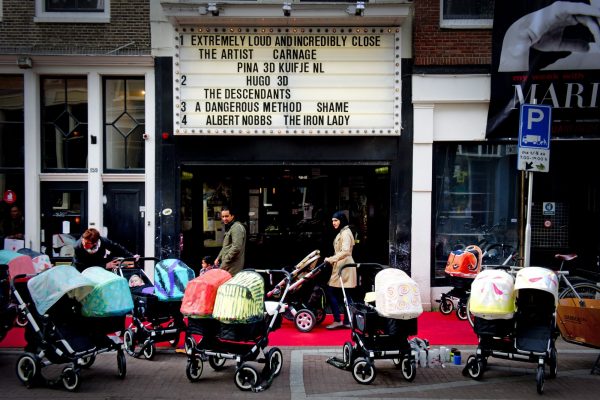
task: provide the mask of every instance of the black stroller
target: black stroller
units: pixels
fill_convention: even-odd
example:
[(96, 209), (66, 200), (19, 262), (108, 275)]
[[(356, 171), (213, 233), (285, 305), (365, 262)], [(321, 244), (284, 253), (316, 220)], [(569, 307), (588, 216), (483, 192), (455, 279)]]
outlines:
[[(17, 275), (11, 281), (11, 286), (19, 308), (29, 322), (25, 329), (26, 351), (18, 358), (16, 369), (18, 379), (28, 387), (38, 384), (46, 384), (53, 386), (61, 382), (68, 391), (76, 391), (79, 387), (81, 370), (90, 367), (98, 354), (111, 351), (117, 351), (118, 376), (123, 379), (126, 374), (126, 361), (122, 343), (118, 334), (124, 330), (126, 314), (131, 311), (132, 305), (125, 280), (99, 267), (91, 267), (80, 274), (73, 266), (57, 266), (32, 277), (28, 281), (22, 280), (25, 275)], [(42, 369), (53, 364), (67, 364), (58, 378), (52, 379), (43, 376)]]
[[(345, 306), (351, 320), (351, 340), (343, 345), (343, 359), (331, 358), (326, 361), (339, 368), (351, 371), (355, 380), (361, 384), (371, 384), (376, 376), (374, 361), (378, 359), (391, 359), (396, 367), (400, 369), (405, 380), (412, 382), (416, 375), (416, 353), (411, 346), (407, 336), (417, 335), (417, 316), (422, 313), (422, 308), (419, 291), (416, 283), (401, 270), (376, 264), (349, 264), (341, 268), (340, 275), (345, 268), (356, 268), (358, 281), (356, 299), (366, 298), (364, 302), (356, 301), (350, 304), (342, 283)], [(376, 301), (377, 307), (370, 304), (372, 300)]]
[(474, 281), (469, 305), (470, 311), (474, 316), (474, 330), (480, 340), (475, 355), (469, 356), (462, 373), (476, 380), (481, 379), (488, 365), (488, 357), (493, 357), (518, 361), (531, 362), (537, 365), (536, 373), (537, 393), (543, 394), (545, 375), (545, 365), (549, 366), (548, 377), (555, 378), (557, 373), (557, 353), (555, 342), (557, 336), (556, 321), (556, 310), (558, 294), (558, 279), (555, 273), (549, 269), (538, 267), (526, 267), (519, 270), (513, 283), (513, 276), (504, 270), (495, 270), (491, 269), (482, 271)]
[[(223, 283), (209, 277), (210, 271), (196, 279), (209, 279), (215, 284), (211, 290), (204, 290), (201, 285), (190, 285), (189, 290), (202, 289), (204, 296), (214, 296), (214, 308), (211, 316), (206, 315), (207, 311), (203, 309), (204, 317), (189, 315), (186, 342), (187, 357), (186, 376), (192, 382), (200, 381), (203, 370), (203, 364), (207, 359), (210, 366), (216, 371), (224, 369), (226, 360), (236, 360), (234, 382), (240, 390), (257, 392), (266, 390), (271, 384), (274, 378), (280, 374), (283, 363), (283, 354), (277, 346), (267, 350), (269, 333), (280, 328), (288, 286), (284, 287), (279, 302), (265, 301), (264, 277), (260, 274), (270, 276), (274, 273), (281, 273), (287, 275), (288, 283), (290, 278), (289, 273), (284, 270), (250, 270), (246, 269), (238, 273), (232, 278)], [(251, 362), (265, 364), (260, 373)], [(202, 335), (197, 344), (194, 335)]]
[[(120, 259), (120, 264), (115, 272), (128, 280), (134, 305), (131, 322), (124, 334), (125, 349), (130, 356), (138, 357), (143, 354), (146, 359), (152, 360), (156, 353), (156, 343), (167, 342), (174, 348), (178, 345), (181, 333), (185, 332), (186, 326), (182, 313), (180, 312), (181, 302), (187, 283), (194, 278), (194, 271), (178, 259), (166, 259), (161, 261), (153, 257), (142, 257), (136, 261), (132, 258)], [(157, 261), (154, 275), (155, 279), (154, 285), (143, 269), (143, 263), (148, 260)]]
[(325, 293), (322, 285), (319, 281), (322, 274), (326, 267), (325, 263), (317, 265), (320, 255), (319, 249), (310, 253), (294, 267), (290, 274), (291, 282), (287, 283), (287, 278), (285, 278), (276, 285), (267, 294), (267, 298), (275, 300), (280, 297), (285, 287), (289, 285), (286, 302), (287, 306), (285, 313), (283, 314), (286, 319), (293, 321), (297, 329), (302, 332), (309, 332), (317, 325), (323, 322), (326, 317), (326, 310)]

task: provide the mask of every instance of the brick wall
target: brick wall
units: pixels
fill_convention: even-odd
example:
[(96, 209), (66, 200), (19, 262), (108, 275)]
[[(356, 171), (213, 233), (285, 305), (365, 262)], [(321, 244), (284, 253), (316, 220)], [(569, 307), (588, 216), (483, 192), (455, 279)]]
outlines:
[(35, 15), (35, 0), (3, 0), (3, 17), (0, 23), (0, 54), (20, 53), (25, 52), (29, 54), (102, 54), (133, 42), (119, 53), (132, 54), (150, 54), (151, 45), (149, 16), (150, 12), (150, 2), (146, 0), (110, 0), (110, 23), (105, 24), (89, 23), (36, 23), (32, 21)]
[(441, 29), (439, 25), (440, 5), (440, 0), (414, 0), (414, 27), (413, 44), (414, 66), (471, 65), (491, 65), (491, 29)]

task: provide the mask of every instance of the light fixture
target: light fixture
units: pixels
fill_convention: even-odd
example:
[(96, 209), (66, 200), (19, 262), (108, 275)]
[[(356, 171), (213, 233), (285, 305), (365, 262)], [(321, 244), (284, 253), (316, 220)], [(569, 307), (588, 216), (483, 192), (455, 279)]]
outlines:
[(357, 16), (362, 16), (364, 15), (365, 5), (364, 1), (357, 1), (354, 14)]
[(291, 12), (292, 8), (291, 3), (284, 3), (283, 6), (283, 14), (285, 17), (289, 17), (291, 14)]
[(19, 56), (17, 59), (17, 66), (21, 69), (28, 69), (32, 68), (33, 64), (31, 57), (27, 56)]
[(207, 10), (207, 12), (209, 12), (214, 16), (219, 16), (219, 10), (217, 4), (218, 3), (208, 3)]

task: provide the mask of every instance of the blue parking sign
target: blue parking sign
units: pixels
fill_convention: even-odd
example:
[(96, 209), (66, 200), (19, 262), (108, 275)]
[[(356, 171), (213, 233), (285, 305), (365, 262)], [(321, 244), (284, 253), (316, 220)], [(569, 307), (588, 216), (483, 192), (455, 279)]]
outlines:
[(547, 105), (542, 105), (522, 104), (520, 112), (519, 133), (519, 147), (539, 149), (549, 149), (550, 143), (551, 119), (551, 107)]

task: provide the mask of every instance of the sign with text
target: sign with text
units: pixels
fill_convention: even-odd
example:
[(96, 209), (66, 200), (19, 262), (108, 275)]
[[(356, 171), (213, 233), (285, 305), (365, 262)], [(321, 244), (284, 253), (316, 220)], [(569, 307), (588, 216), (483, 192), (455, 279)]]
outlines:
[(174, 135), (399, 135), (401, 131), (400, 117), (401, 101), (400, 83), (401, 75), (399, 30), (387, 28), (236, 28), (232, 29), (218, 28), (197, 29), (179, 27), (174, 60)]
[(519, 150), (518, 165), (518, 170), (545, 172), (549, 171), (551, 119), (552, 111), (551, 106), (543, 105), (523, 104), (521, 108), (519, 128), (519, 141), (518, 146)]

